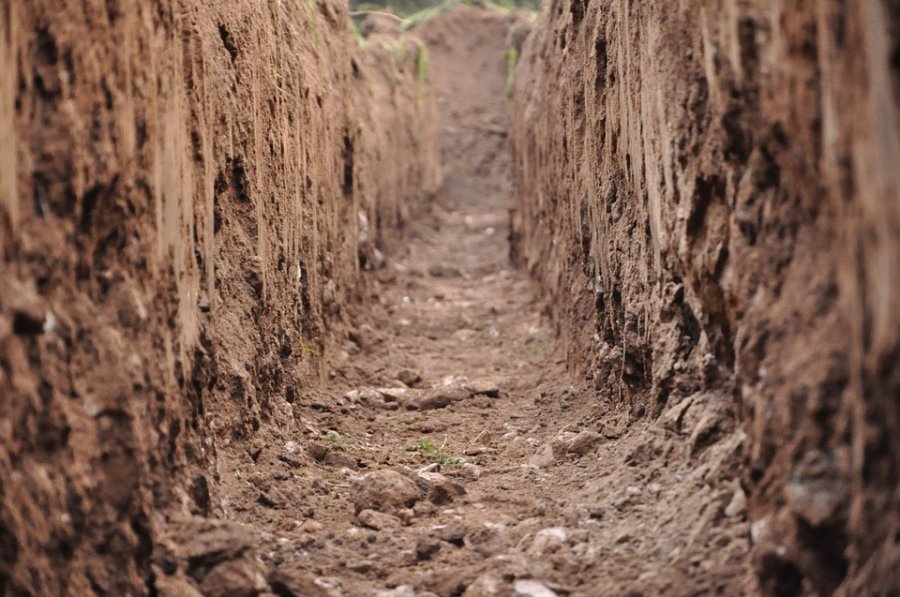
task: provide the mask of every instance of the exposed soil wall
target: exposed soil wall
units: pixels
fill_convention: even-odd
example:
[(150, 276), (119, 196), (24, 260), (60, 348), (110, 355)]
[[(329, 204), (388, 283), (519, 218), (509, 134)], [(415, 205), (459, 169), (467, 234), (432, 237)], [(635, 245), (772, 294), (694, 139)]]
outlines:
[(317, 380), (329, 337), (342, 330), (342, 305), (361, 296), (359, 265), (370, 266), (438, 185), (433, 106), (419, 42), (393, 37), (362, 50), (349, 32), (346, 5), (333, 1), (120, 3), (51, 1), (0, 3), (0, 349), (0, 592), (43, 594), (143, 594), (158, 588), (149, 563), (165, 509), (173, 506), (202, 515), (223, 511), (216, 497), (216, 454), (240, 438), (244, 450), (263, 425), (292, 425), (291, 405), (302, 388)]
[(746, 432), (744, 485), (749, 491), (756, 568), (762, 589), (771, 593), (887, 593), (900, 589), (900, 493), (900, 380), (896, 368), (900, 338), (900, 205), (897, 36), (900, 13), (893, 2), (786, 4), (699, 0), (677, 3), (566, 0), (546, 3), (535, 32), (528, 41), (516, 74), (513, 138), (518, 211), (513, 221), (518, 253), (552, 297), (560, 336), (569, 339), (569, 361), (638, 417), (702, 399), (729, 414), (718, 426), (737, 420)]

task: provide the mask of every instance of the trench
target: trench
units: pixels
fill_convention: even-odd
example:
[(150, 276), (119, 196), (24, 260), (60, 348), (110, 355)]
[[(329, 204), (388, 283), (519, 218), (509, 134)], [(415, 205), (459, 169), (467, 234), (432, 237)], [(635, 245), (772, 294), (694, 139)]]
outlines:
[(680, 8), (612, 0), (547, 2), (538, 13), (447, 1), (407, 22), (376, 11), (353, 21), (344, 2), (162, 1), (153, 6), (38, 0), (0, 6), (0, 595), (300, 596), (329, 597), (892, 594), (900, 589), (900, 513), (896, 359), (899, 335), (897, 269), (900, 241), (896, 11), (890, 3), (773, 7), (761, 2), (685, 2)]
[(735, 438), (706, 453), (702, 470), (681, 452), (690, 448), (658, 425), (641, 422), (568, 369), (564, 348), (555, 333), (546, 298), (528, 272), (511, 262), (509, 210), (513, 207), (506, 54), (511, 16), (462, 7), (422, 27), (419, 33), (429, 47), (429, 68), (436, 95), (443, 181), (429, 213), (409, 223), (403, 238), (373, 275), (372, 302), (354, 312), (352, 329), (327, 364), (329, 381), (311, 410), (304, 395), (297, 398), (293, 413), (305, 430), (302, 447), (269, 442), (254, 456), (239, 452), (220, 459), (221, 486), (231, 517), (266, 537), (257, 547), (264, 560), (283, 569), (285, 593), (306, 595), (312, 582), (323, 595), (580, 595), (625, 594), (635, 585), (652, 594), (680, 584), (727, 592), (747, 581), (748, 529), (740, 511), (711, 521), (713, 509), (729, 505), (735, 485), (714, 492), (695, 490), (703, 475), (729, 475)]

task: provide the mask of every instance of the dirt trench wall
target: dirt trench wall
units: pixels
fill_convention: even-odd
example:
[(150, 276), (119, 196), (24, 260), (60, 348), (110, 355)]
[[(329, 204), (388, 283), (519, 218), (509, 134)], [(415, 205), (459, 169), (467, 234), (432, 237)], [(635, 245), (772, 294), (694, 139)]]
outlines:
[(513, 226), (518, 256), (539, 277), (555, 305), (561, 336), (569, 339), (569, 361), (637, 417), (689, 400), (715, 403), (729, 417), (709, 419), (724, 427), (735, 418), (746, 430), (745, 455), (756, 568), (763, 591), (871, 594), (900, 589), (900, 432), (898, 359), (900, 344), (900, 152), (898, 41), (900, 13), (893, 2), (775, 4), (760, 1), (698, 0), (676, 3), (565, 0), (546, 3), (516, 71), (513, 135), (517, 208)]
[(174, 503), (201, 516), (222, 511), (215, 498), (216, 452), (268, 425), (292, 425), (291, 407), (318, 378), (328, 337), (341, 331), (342, 305), (363, 295), (358, 274), (401, 229), (402, 220), (422, 207), (439, 182), (432, 100), (417, 41), (394, 39), (363, 51), (348, 30), (347, 6), (335, 1), (205, 2), (186, 0), (145, 3), (0, 0), (0, 594), (142, 594), (152, 589), (150, 557), (163, 509)]

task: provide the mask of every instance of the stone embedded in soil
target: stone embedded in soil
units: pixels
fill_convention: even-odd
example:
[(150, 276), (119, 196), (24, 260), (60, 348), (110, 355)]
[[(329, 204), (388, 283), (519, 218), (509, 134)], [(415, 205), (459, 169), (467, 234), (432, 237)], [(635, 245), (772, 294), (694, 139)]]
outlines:
[(440, 473), (432, 472), (425, 472), (418, 475), (425, 483), (427, 487), (427, 496), (429, 501), (436, 505), (443, 505), (451, 502), (456, 498), (466, 494), (464, 486), (454, 482), (444, 475)]
[(452, 385), (435, 388), (416, 400), (410, 400), (407, 404), (407, 408), (422, 410), (433, 410), (445, 408), (456, 402), (462, 401), (471, 397), (471, 393), (459, 385), (454, 384)]
[(418, 561), (429, 560), (434, 555), (441, 550), (442, 542), (439, 538), (427, 535), (418, 538), (416, 545), (416, 556)]
[(555, 552), (566, 542), (568, 535), (565, 528), (559, 527), (544, 528), (536, 534), (529, 550), (530, 553), (537, 555), (544, 555)]
[(377, 390), (370, 388), (363, 388), (351, 390), (344, 394), (344, 398), (353, 403), (360, 403), (370, 405), (376, 404), (382, 402), (382, 394)]
[(340, 594), (331, 587), (331, 583), (316, 577), (296, 564), (277, 568), (269, 576), (269, 583), (276, 594), (282, 597), (335, 597)]
[(499, 387), (495, 382), (488, 380), (476, 380), (464, 384), (464, 387), (474, 395), (482, 395), (494, 398), (499, 397), (500, 393)]
[(552, 446), (550, 443), (543, 445), (537, 453), (529, 459), (529, 464), (538, 468), (544, 468), (553, 464), (556, 459)]
[(357, 469), (359, 465), (357, 458), (348, 453), (341, 450), (329, 450), (324, 459), (324, 464), (334, 468), (342, 468)]
[(502, 594), (502, 589), (507, 586), (497, 572), (487, 572), (477, 577), (467, 588), (462, 597), (477, 597), (496, 596)]
[(506, 550), (510, 544), (510, 535), (508, 530), (504, 525), (492, 523), (485, 523), (484, 525), (469, 531), (464, 538), (464, 545), (469, 549), (474, 551), (483, 556), (493, 556)]
[(200, 586), (202, 593), (207, 597), (253, 597), (270, 588), (263, 574), (261, 563), (255, 558), (242, 558), (221, 563), (206, 574)]
[(466, 529), (462, 524), (454, 523), (455, 524), (443, 525), (439, 525), (432, 528), (432, 532), (443, 541), (458, 546), (462, 546), (464, 543), (464, 538), (466, 533)]
[(524, 579), (515, 581), (513, 588), (515, 597), (557, 597), (558, 594), (543, 583), (539, 581), (531, 579)]
[(374, 593), (374, 597), (418, 597), (413, 587), (408, 585), (402, 585), (391, 589), (378, 591)]
[(483, 469), (479, 466), (469, 462), (461, 464), (461, 470), (464, 476), (472, 480), (476, 480), (480, 478), (483, 473)]
[(452, 278), (461, 277), (461, 273), (459, 269), (445, 264), (433, 264), (428, 267), (428, 272), (432, 277), (441, 278)]
[(191, 582), (186, 579), (179, 576), (168, 576), (160, 569), (154, 565), (154, 586), (156, 593), (159, 597), (205, 597)]
[(392, 513), (397, 513), (404, 509), (412, 507), (422, 496), (418, 487), (415, 482), (406, 476), (394, 470), (384, 469), (366, 474), (356, 478), (351, 483), (351, 489), (352, 501), (357, 512), (369, 509), (381, 512)]
[(602, 436), (598, 433), (586, 430), (578, 433), (570, 442), (568, 446), (568, 452), (581, 456), (587, 453), (602, 441)]
[(378, 388), (375, 392), (386, 402), (399, 402), (406, 399), (410, 396), (415, 395), (407, 388), (403, 388), (400, 387), (396, 388)]
[(409, 369), (404, 369), (399, 371), (397, 375), (398, 380), (404, 384), (409, 387), (413, 387), (422, 380), (421, 374), (413, 370)]
[(387, 530), (396, 529), (401, 526), (401, 520), (395, 516), (373, 510), (367, 509), (357, 513), (357, 519), (360, 524), (366, 527), (376, 530)]
[(735, 491), (729, 503), (724, 510), (725, 515), (729, 517), (736, 517), (741, 515), (746, 511), (747, 505), (747, 498), (746, 494), (742, 488), (738, 487)]

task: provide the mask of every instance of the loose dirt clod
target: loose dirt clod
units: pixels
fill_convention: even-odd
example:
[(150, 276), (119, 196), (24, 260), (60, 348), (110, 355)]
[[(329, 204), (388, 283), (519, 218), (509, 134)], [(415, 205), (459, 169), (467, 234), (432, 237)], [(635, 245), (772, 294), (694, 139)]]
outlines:
[(386, 469), (363, 475), (353, 480), (351, 484), (353, 503), (358, 513), (364, 510), (373, 510), (385, 513), (395, 513), (401, 510), (412, 507), (422, 496), (415, 482), (397, 471)]

